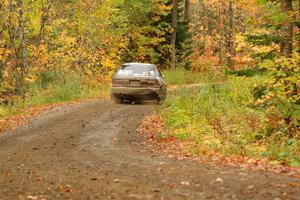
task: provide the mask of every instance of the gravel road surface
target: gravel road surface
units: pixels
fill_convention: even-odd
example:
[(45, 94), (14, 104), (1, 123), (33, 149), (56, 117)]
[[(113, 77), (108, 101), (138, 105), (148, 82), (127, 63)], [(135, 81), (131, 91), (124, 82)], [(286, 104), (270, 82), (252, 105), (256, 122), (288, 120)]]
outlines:
[(0, 139), (0, 200), (23, 200), (89, 199), (160, 200), (195, 199), (193, 200), (212, 199), (257, 199), (261, 200), (300, 199), (300, 179), (260, 172), (247, 172), (240, 169), (218, 166), (207, 165), (185, 160), (178, 160), (162, 153), (153, 153), (149, 147), (143, 143), (136, 130), (144, 116), (152, 113), (158, 105), (152, 104), (127, 104), (117, 105), (108, 100), (94, 100), (76, 105), (56, 108), (43, 114), (37, 118), (32, 120), (32, 124), (28, 127), (21, 127), (16, 130), (1, 134)]

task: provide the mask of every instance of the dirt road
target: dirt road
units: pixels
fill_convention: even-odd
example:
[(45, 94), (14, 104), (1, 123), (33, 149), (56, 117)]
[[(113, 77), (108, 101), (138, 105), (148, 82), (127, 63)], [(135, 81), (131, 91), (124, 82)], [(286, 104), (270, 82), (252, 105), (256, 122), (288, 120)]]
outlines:
[(6, 133), (0, 136), (0, 200), (13, 199), (38, 199), (42, 200), (63, 199), (150, 199), (168, 199), (172, 200), (181, 199), (270, 199), (300, 199), (300, 180), (272, 174), (256, 172), (247, 172), (237, 169), (214, 166), (204, 165), (190, 161), (182, 161), (171, 158), (164, 154), (153, 153), (143, 144), (136, 131), (137, 126), (144, 116), (155, 110), (156, 105), (116, 105), (107, 100), (103, 101), (97, 100), (74, 106), (58, 108), (33, 120), (31, 127), (21, 128), (12, 133)]

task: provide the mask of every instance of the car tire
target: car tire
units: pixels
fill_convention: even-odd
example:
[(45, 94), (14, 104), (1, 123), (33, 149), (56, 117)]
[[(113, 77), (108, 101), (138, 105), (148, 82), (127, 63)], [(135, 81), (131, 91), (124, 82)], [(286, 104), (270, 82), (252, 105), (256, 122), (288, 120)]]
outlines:
[(157, 102), (159, 105), (162, 105), (163, 101), (163, 99), (159, 96), (158, 95)]
[(114, 96), (112, 98), (114, 102), (114, 103), (118, 104), (122, 104), (123, 102), (123, 101), (120, 97)]

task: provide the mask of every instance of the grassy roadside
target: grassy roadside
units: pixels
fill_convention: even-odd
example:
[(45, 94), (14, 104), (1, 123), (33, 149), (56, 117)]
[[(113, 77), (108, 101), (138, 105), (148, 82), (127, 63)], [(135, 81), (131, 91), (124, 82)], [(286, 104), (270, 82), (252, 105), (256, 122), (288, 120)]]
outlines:
[(300, 138), (289, 138), (284, 135), (270, 133), (269, 128), (269, 122), (266, 117), (267, 113), (254, 107), (253, 100), (253, 89), (255, 85), (264, 81), (266, 77), (262, 75), (247, 77), (230, 76), (223, 77), (220, 82), (216, 76), (210, 75), (191, 74), (191, 78), (188, 77), (190, 72), (183, 72), (179, 70), (178, 72), (171, 72), (164, 73), (169, 84), (200, 83), (197, 87), (190, 88), (184, 85), (177, 87), (175, 91), (171, 92), (159, 111), (159, 115), (162, 117), (167, 133), (158, 133), (157, 139), (168, 137), (174, 137), (183, 141), (191, 141), (194, 145), (187, 151), (195, 155), (200, 155), (204, 152), (211, 151), (220, 153), (223, 155), (239, 155), (257, 159), (267, 159), (273, 164), (286, 164), (292, 166), (300, 166)]
[(203, 74), (202, 75), (198, 73), (177, 68), (178, 69), (167, 70), (163, 71), (163, 73), (165, 77), (165, 79), (169, 86), (170, 85), (175, 85), (177, 86), (189, 84), (201, 84), (203, 83), (220, 81), (225, 77), (221, 76), (216, 76), (211, 73)]
[(62, 77), (52, 80), (45, 81), (45, 80), (35, 82), (34, 84), (29, 85), (29, 88), (25, 96), (16, 96), (12, 97), (7, 100), (0, 103), (0, 132), (4, 130), (13, 128), (24, 123), (28, 117), (33, 116), (39, 113), (43, 110), (56, 105), (56, 104), (69, 103), (96, 97), (105, 97), (109, 95), (109, 91), (110, 87), (108, 83), (98, 84), (91, 84), (84, 81), (82, 77), (77, 74), (70, 74), (66, 77), (68, 78)]

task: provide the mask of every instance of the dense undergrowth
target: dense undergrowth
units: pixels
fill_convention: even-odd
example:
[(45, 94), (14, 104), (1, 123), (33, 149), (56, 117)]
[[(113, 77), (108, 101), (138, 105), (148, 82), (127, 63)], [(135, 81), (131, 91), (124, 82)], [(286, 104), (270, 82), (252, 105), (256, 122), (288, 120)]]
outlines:
[(256, 87), (267, 79), (268, 75), (251, 75), (251, 77), (227, 75), (226, 77), (218, 78), (211, 74), (202, 75), (193, 73), (190, 77), (193, 79), (186, 80), (183, 74), (192, 73), (179, 70), (171, 72), (165, 72), (167, 83), (195, 83), (198, 81), (199, 85), (191, 88), (183, 85), (171, 92), (164, 103), (160, 114), (163, 118), (167, 129), (169, 133), (163, 133), (158, 137), (168, 137), (168, 134), (179, 139), (186, 140), (191, 140), (195, 145), (190, 151), (195, 154), (200, 154), (205, 151), (215, 151), (220, 152), (226, 155), (240, 155), (258, 158), (267, 158), (274, 163), (283, 163), (294, 166), (300, 166), (300, 136), (285, 134), (279, 130), (271, 129), (272, 123), (269, 119), (268, 112), (264, 109), (255, 107), (255, 100), (253, 93)]
[(11, 93), (7, 96), (2, 96), (0, 104), (0, 118), (6, 118), (20, 113), (25, 114), (26, 111), (23, 109), (26, 109), (43, 105), (47, 105), (61, 102), (65, 102), (99, 96), (108, 96), (109, 91), (108, 83), (99, 84), (92, 84), (91, 82), (87, 82), (84, 77), (80, 74), (75, 72), (66, 74), (56, 71), (51, 72), (47, 71), (40, 74), (37, 80), (33, 83), (28, 83), (22, 95), (19, 94), (13, 95)]
[(214, 75), (212, 71), (210, 72), (206, 72), (201, 75), (198, 74), (200, 73), (195, 73), (194, 71), (186, 70), (181, 68), (177, 68), (175, 69), (169, 70), (165, 70), (164, 69), (163, 74), (168, 85), (173, 85), (192, 84), (198, 84), (205, 83), (211, 81), (222, 81), (225, 77), (224, 75), (220, 75), (218, 76)]

